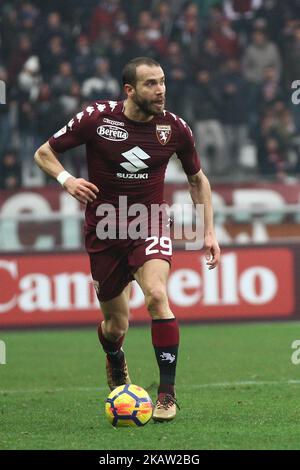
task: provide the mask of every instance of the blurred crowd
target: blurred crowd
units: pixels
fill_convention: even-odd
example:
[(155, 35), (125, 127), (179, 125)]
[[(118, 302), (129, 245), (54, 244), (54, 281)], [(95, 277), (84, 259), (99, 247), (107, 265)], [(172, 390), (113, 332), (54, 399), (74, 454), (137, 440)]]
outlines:
[[(36, 186), (45, 184), (45, 177), (35, 167), (32, 160), (35, 149), (87, 104), (96, 99), (124, 99), (120, 83), (122, 68), (127, 61), (136, 56), (147, 56), (159, 60), (165, 72), (167, 87), (167, 109), (183, 117), (192, 127), (204, 169), (209, 176), (231, 181), (253, 177), (284, 180), (300, 172), (300, 105), (292, 104), (292, 82), (300, 78), (300, 0), (130, 0), (54, 0), (45, 2), (17, 0), (7, 0), (0, 4), (1, 27), (0, 32), (0, 80), (6, 83), (6, 104), (0, 104), (0, 188), (14, 189), (20, 186)], [(74, 149), (68, 157), (68, 168), (84, 176), (85, 168), (82, 149)]]

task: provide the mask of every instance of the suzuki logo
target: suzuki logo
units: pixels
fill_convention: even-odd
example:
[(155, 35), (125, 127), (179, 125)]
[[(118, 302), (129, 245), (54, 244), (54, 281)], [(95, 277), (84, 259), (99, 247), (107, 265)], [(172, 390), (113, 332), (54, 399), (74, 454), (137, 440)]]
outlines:
[(132, 173), (148, 168), (148, 164), (147, 166), (142, 160), (145, 160), (151, 158), (148, 154), (143, 151), (140, 147), (137, 146), (126, 152), (122, 153), (122, 155), (129, 161), (125, 163), (121, 163), (121, 166), (128, 171)]

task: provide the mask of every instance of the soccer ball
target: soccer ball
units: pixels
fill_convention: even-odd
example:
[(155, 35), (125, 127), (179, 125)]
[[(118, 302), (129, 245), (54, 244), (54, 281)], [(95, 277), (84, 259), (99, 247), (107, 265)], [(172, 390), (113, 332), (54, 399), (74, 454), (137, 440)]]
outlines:
[(144, 426), (152, 417), (153, 405), (150, 397), (146, 391), (142, 387), (131, 384), (126, 384), (118, 387), (111, 392), (107, 398), (105, 406), (105, 411), (108, 421), (115, 427), (133, 426), (134, 427)]

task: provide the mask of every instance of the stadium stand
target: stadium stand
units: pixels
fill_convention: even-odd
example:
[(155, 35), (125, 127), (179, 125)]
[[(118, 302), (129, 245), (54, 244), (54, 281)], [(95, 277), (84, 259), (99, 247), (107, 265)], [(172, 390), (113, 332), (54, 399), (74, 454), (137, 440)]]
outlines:
[[(291, 103), (291, 82), (300, 77), (300, 2), (296, 0), (284, 2), (277, 0), (196, 0), (188, 2), (182, 0), (160, 1), (88, 0), (83, 3), (78, 0), (44, 2), (42, 7), (38, 1), (11, 0), (1, 3), (0, 62), (0, 80), (6, 83), (6, 105), (0, 105), (0, 129), (1, 189), (12, 189), (51, 184), (31, 163), (35, 149), (87, 103), (96, 98), (122, 98), (120, 75), (123, 65), (134, 56), (149, 56), (161, 61), (166, 74), (168, 90), (168, 109), (184, 117), (193, 128), (205, 171), (210, 174), (226, 181), (248, 180), (260, 178), (284, 181), (287, 176), (297, 174), (300, 165), (299, 108)], [(67, 162), (81, 173), (83, 151), (75, 149)], [(168, 178), (176, 177), (176, 164)]]

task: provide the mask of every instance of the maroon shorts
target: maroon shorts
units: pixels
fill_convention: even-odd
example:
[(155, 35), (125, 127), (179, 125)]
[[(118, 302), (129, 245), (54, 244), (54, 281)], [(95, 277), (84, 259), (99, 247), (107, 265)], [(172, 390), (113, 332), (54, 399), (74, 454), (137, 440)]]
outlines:
[(101, 240), (97, 239), (94, 232), (88, 232), (86, 235), (86, 243), (87, 249), (90, 259), (91, 271), (97, 296), (100, 301), (107, 301), (112, 299), (120, 294), (130, 281), (134, 280), (134, 273), (147, 261), (151, 259), (163, 259), (167, 261), (171, 264), (172, 248), (172, 243), (171, 239), (165, 236), (162, 237), (154, 236), (143, 239), (132, 240), (128, 239), (124, 240)]

